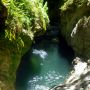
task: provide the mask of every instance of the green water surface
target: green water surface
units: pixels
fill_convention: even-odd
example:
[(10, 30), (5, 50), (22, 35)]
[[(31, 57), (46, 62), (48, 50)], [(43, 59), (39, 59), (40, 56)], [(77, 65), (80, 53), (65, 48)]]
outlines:
[[(23, 68), (19, 70), (19, 75), (17, 75), (18, 79), (17, 80), (17, 86), (16, 84), (17, 89), (15, 90), (47, 90), (55, 85), (64, 83), (69, 74), (71, 70), (71, 66), (66, 57), (65, 57), (60, 53), (63, 53), (59, 50), (61, 50), (59, 44), (57, 43), (45, 40), (44, 41), (40, 41), (36, 44), (33, 47), (31, 51), (28, 56), (23, 59), (26, 61), (24, 61), (22, 66), (20, 67)], [(42, 53), (40, 55), (40, 53), (38, 54), (34, 52), (35, 50), (40, 52), (40, 51), (44, 52), (45, 56), (44, 57), (40, 56)], [(27, 64), (26, 62), (27, 60)], [(64, 51), (64, 48), (63, 49)], [(28, 57), (30, 58), (27, 58)]]

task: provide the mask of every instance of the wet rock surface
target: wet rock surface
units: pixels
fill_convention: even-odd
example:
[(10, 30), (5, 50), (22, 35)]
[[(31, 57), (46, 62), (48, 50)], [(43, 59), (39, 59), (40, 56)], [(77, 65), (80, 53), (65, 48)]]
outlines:
[(80, 59), (81, 58), (76, 57), (74, 60), (74, 62), (77, 64), (74, 64), (74, 69), (71, 73), (69, 78), (66, 80), (65, 84), (56, 86), (49, 90), (90, 90), (90, 60), (87, 61), (89, 62), (85, 62)]

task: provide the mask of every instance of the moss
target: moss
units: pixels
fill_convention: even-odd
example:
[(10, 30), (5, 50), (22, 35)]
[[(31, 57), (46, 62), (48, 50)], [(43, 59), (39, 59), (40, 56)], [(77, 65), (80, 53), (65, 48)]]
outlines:
[[(90, 52), (89, 46), (90, 47), (89, 41), (90, 43), (89, 38), (90, 38), (88, 27), (89, 29), (89, 25), (87, 25), (87, 28), (82, 27), (87, 24), (85, 23), (89, 20), (87, 19), (83, 21), (85, 22), (80, 22), (83, 24), (79, 26), (78, 23), (80, 20), (83, 20), (83, 18), (88, 17), (90, 16), (90, 1), (88, 0), (67, 0), (60, 8), (61, 12), (60, 16), (61, 14), (61, 32), (62, 34), (65, 38), (68, 44), (68, 45), (72, 46), (72, 47), (74, 50), (77, 56), (79, 56), (85, 58), (89, 58), (90, 56), (89, 52)], [(72, 37), (71, 35), (74, 29), (75, 27), (76, 29), (76, 25), (78, 25), (76, 30), (75, 37)]]
[[(30, 47), (32, 43), (31, 38), (30, 37), (26, 35), (22, 35), (23, 38), (22, 38), (25, 44), (24, 47), (18, 49), (16, 44), (14, 43), (13, 43), (7, 39), (3, 38), (5, 37), (1, 38), (0, 39), (0, 81), (1, 81), (6, 85), (2, 88), (7, 87), (7, 90), (13, 90), (14, 88), (14, 84), (16, 76), (16, 71), (19, 65), (21, 57), (22, 57), (22, 55), (26, 53), (26, 52)], [(4, 90), (6, 90), (5, 88)]]
[(75, 25), (78, 21), (79, 19), (85, 15), (87, 15), (90, 10), (90, 7), (88, 6), (87, 5), (88, 1), (86, 0), (68, 0), (63, 4), (65, 5), (62, 5), (60, 9), (61, 9), (61, 27), (62, 27), (61, 31), (62, 33), (69, 43), (70, 44), (71, 39), (70, 41), (71, 36), (70, 36), (72, 31), (75, 26)]
[[(3, 85), (2, 88), (0, 84), (0, 89), (3, 90), (13, 90), (15, 89), (14, 86), (16, 75), (16, 71), (20, 63), (21, 57), (26, 53), (29, 48), (30, 50), (33, 40), (34, 42), (33, 38), (36, 36), (38, 36), (44, 34), (46, 30), (47, 26), (49, 22), (48, 16), (47, 13), (47, 4), (46, 2), (44, 6), (43, 4), (43, 0), (35, 0), (31, 1), (25, 0), (1, 0), (3, 1), (2, 6), (6, 7), (5, 8), (5, 10), (0, 8), (3, 13), (1, 14), (0, 12), (0, 20), (3, 19), (0, 22), (0, 26), (5, 27), (3, 28), (0, 27), (0, 31), (1, 30), (3, 29), (5, 32), (0, 33), (0, 81)], [(8, 13), (8, 17), (7, 14), (4, 13)], [(2, 14), (3, 18), (1, 16)], [(3, 22), (4, 24), (1, 23)], [(1, 1), (0, 3), (1, 5)], [(8, 12), (7, 11), (8, 9)]]

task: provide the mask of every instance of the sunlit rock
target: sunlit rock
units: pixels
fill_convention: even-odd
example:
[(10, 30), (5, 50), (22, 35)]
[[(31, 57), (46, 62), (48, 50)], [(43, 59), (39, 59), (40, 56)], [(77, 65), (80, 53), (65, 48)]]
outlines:
[(76, 25), (72, 31), (71, 36), (71, 43), (72, 47), (76, 53), (76, 55), (80, 56), (84, 58), (88, 58), (89, 60), (90, 56), (90, 15), (89, 17), (85, 17), (85, 16), (79, 20)]
[(58, 85), (54, 87), (51, 89), (49, 90), (90, 90), (90, 64), (88, 59), (88, 62), (81, 61), (83, 60), (77, 57), (74, 59), (75, 65), (74, 63), (74, 68), (72, 69), (74, 69), (71, 73), (69, 77), (66, 81), (66, 83), (62, 85)]
[(69, 45), (74, 49), (76, 56), (77, 56), (89, 59), (90, 57), (90, 47), (89, 49), (90, 45), (90, 12), (89, 14), (90, 10), (90, 0), (65, 0), (66, 2), (62, 5), (60, 9), (61, 11), (60, 16), (61, 14), (61, 32), (64, 37), (66, 40), (68, 44)]

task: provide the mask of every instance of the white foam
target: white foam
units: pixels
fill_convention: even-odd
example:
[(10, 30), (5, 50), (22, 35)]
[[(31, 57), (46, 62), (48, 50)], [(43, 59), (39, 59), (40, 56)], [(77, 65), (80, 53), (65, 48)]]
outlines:
[(48, 55), (46, 51), (42, 50), (33, 49), (33, 52), (31, 52), (38, 55), (43, 59), (45, 59), (47, 55)]
[(49, 87), (48, 87), (41, 85), (36, 85), (35, 90), (49, 90)]

